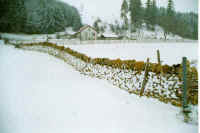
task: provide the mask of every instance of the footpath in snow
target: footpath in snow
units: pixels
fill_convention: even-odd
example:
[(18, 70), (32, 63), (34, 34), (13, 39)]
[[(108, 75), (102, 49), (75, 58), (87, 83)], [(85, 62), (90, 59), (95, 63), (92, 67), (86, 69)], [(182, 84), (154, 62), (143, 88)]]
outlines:
[(169, 104), (165, 104), (153, 99), (141, 98), (135, 95), (130, 95), (126, 92), (117, 88), (102, 80), (85, 77), (81, 75), (70, 66), (63, 62), (49, 55), (36, 52), (17, 50), (10, 46), (0, 45), (0, 58), (1, 62), (0, 67), (0, 89), (0, 129), (2, 133), (84, 133), (164, 133), (198, 133), (198, 126), (184, 123), (183, 121), (177, 118), (177, 114), (180, 112), (180, 108), (175, 107)]

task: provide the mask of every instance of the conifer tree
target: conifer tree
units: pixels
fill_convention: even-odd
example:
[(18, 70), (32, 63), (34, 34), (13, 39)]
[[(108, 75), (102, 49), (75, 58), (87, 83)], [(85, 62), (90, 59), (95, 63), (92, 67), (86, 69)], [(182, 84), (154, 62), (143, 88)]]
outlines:
[(128, 5), (127, 0), (123, 0), (123, 2), (121, 8), (121, 18), (123, 21), (123, 26), (126, 31), (128, 28), (128, 19), (127, 15), (129, 10), (128, 9)]
[(175, 14), (173, 0), (168, 0), (167, 12), (166, 16), (167, 14), (166, 18), (167, 16), (165, 24), (166, 23), (167, 23), (167, 27), (165, 28), (167, 28), (167, 32), (170, 33), (168, 32), (173, 31), (174, 27), (174, 21), (172, 20), (176, 20), (174, 18)]
[(156, 1), (155, 0), (151, 1), (152, 0), (147, 0), (145, 12), (145, 21), (148, 29), (154, 30), (154, 29), (156, 22), (157, 12)]
[(170, 16), (168, 17), (174, 16), (174, 7), (173, 0), (168, 0), (167, 12), (167, 16)]
[(165, 40), (167, 36), (170, 32), (174, 31), (175, 21), (175, 16), (174, 16), (175, 14), (173, 1), (172, 0), (168, 0), (167, 10), (166, 8), (165, 13), (162, 18), (162, 22), (161, 26), (162, 26), (164, 30), (164, 34)]
[(141, 0), (130, 0), (129, 11), (130, 11), (131, 23), (131, 24), (135, 27), (131, 29), (132, 31), (136, 29), (134, 28), (139, 28), (141, 26), (142, 22), (142, 11), (143, 13), (142, 7)]
[(151, 0), (147, 0), (145, 12), (145, 21), (148, 29), (150, 27), (151, 17)]
[(98, 24), (102, 22), (100, 18), (97, 18), (93, 24), (93, 27), (97, 30), (95, 31), (100, 32), (101, 31), (101, 27), (99, 26), (100, 25)]
[(75, 30), (79, 29), (81, 25), (81, 19), (79, 13), (77, 9), (65, 3), (55, 0), (16, 0), (12, 1), (8, 0), (0, 0), (0, 31), (3, 32), (10, 32), (17, 33), (21, 32), (26, 33), (52, 33), (60, 31), (62, 31), (67, 27), (71, 27)]
[(155, 25), (156, 25), (157, 21), (157, 11), (156, 0), (154, 0), (152, 1), (151, 14), (151, 23), (153, 27), (153, 30)]

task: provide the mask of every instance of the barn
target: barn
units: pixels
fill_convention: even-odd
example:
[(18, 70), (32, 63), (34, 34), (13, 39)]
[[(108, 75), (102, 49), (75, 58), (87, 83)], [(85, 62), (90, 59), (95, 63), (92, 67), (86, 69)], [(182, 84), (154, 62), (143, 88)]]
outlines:
[(77, 36), (75, 37), (81, 38), (79, 39), (83, 41), (86, 40), (96, 40), (97, 38), (97, 31), (96, 31), (94, 27), (93, 29), (93, 27), (89, 25), (86, 25), (81, 28), (80, 29), (75, 35)]

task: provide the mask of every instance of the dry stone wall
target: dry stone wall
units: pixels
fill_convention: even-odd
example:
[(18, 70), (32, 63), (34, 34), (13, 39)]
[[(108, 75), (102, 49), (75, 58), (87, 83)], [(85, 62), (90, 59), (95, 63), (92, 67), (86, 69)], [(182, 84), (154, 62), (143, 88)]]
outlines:
[[(114, 67), (111, 65), (106, 65), (106, 63), (101, 64), (96, 62), (97, 59), (93, 59), (75, 51), (71, 49), (62, 47), (63, 46), (58, 46), (54, 44), (48, 44), (41, 43), (37, 44), (29, 44), (17, 45), (17, 47), (26, 50), (37, 51), (50, 54), (64, 61), (73, 67), (82, 74), (88, 76), (106, 80), (110, 83), (122, 89), (127, 91), (131, 94), (139, 95), (142, 85), (144, 78), (144, 68), (138, 69), (129, 69), (125, 67)], [(181, 101), (182, 91), (181, 87), (182, 83), (178, 74), (173, 73), (169, 73), (167, 70), (165, 73), (156, 73), (150, 71), (148, 74), (148, 79), (143, 96), (155, 98), (162, 102), (166, 103), (170, 103), (176, 106), (181, 106)], [(197, 99), (190, 99), (188, 101), (194, 104), (196, 104), (199, 102), (193, 102), (196, 100), (198, 101), (198, 96)], [(143, 67), (143, 65), (140, 66)], [(81, 58), (76, 58), (79, 57)]]

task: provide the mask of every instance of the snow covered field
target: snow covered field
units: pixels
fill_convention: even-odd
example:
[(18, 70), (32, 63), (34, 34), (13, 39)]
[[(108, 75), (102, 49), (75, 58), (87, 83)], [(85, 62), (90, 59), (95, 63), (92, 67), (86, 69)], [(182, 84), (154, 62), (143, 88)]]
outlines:
[[(47, 36), (46, 34), (36, 35), (37, 34), (33, 35), (21, 34), (16, 34), (12, 33), (14, 34), (10, 33), (1, 33), (1, 37), (4, 38), (10, 39), (13, 40), (22, 40), (20, 41), (27, 40), (32, 40), (36, 39), (40, 40), (38, 39), (42, 40), (46, 40)], [(50, 36), (54, 36), (56, 35), (52, 35)]]
[(198, 43), (196, 42), (192, 43), (147, 43), (127, 44), (105, 44), (91, 45), (93, 44), (87, 45), (66, 45), (66, 47), (68, 47), (72, 48), (72, 49), (85, 54), (93, 58), (98, 57), (114, 59), (120, 58), (121, 59), (135, 59), (138, 61), (145, 61), (149, 57), (151, 62), (157, 62), (157, 55), (156, 51), (159, 49), (160, 51), (161, 59), (163, 62), (163, 64), (169, 64), (167, 65), (177, 64), (181, 63), (183, 55), (184, 56), (186, 56), (190, 61), (193, 60), (198, 60)]
[[(105, 81), (86, 77), (81, 75), (65, 63), (48, 55), (36, 52), (17, 50), (10, 46), (0, 45), (0, 58), (1, 62), (0, 67), (0, 84), (0, 116), (1, 120), (0, 129), (2, 133), (67, 133), (65, 132), (74, 133), (141, 133), (198, 133), (198, 125), (184, 124), (176, 115), (180, 112), (180, 108), (175, 107), (169, 104), (160, 103), (159, 101), (145, 98), (140, 98), (134, 95), (130, 95), (126, 92), (114, 87)], [(85, 47), (95, 48), (102, 45), (89, 46), (89, 45)], [(113, 49), (109, 46), (108, 44), (108, 49)], [(103, 51), (106, 51), (105, 47)], [(115, 52), (115, 58), (117, 55)]]

